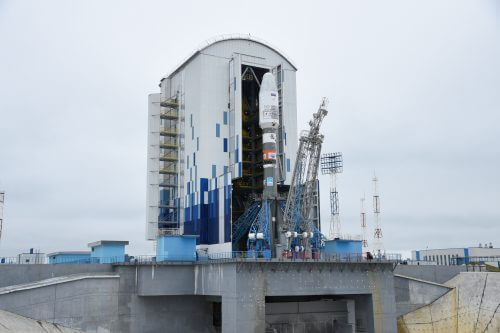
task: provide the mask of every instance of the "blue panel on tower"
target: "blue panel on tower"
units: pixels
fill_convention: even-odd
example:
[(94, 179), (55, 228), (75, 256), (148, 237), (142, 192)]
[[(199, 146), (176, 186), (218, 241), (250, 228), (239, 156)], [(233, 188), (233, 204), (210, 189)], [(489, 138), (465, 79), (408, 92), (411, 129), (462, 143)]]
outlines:
[(206, 178), (200, 178), (200, 191), (208, 191), (208, 179)]
[(225, 186), (224, 189), (224, 242), (231, 242), (231, 199), (230, 190), (231, 186)]
[(218, 230), (219, 232), (218, 223), (219, 225), (218, 216), (218, 189), (209, 192), (209, 199), (208, 222), (208, 244), (218, 244)]

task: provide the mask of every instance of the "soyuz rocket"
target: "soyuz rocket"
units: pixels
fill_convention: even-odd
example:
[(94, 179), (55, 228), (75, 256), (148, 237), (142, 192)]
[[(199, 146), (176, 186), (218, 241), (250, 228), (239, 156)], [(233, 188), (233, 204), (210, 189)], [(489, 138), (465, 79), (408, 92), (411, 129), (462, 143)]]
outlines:
[(277, 133), (279, 125), (279, 108), (278, 93), (274, 77), (270, 72), (264, 74), (261, 84), (259, 94), (259, 124), (262, 129), (263, 137), (263, 156), (264, 182), (263, 199), (271, 199), (277, 196), (276, 172), (277, 154)]

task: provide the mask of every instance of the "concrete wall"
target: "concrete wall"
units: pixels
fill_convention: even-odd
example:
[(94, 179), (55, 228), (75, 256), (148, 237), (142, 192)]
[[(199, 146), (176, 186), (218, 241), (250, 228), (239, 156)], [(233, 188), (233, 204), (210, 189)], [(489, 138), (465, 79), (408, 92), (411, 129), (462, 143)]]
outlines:
[(24, 317), (8, 312), (0, 310), (0, 333), (78, 333), (82, 331), (43, 321), (39, 321)]
[[(345, 324), (349, 325), (355, 321), (364, 331), (382, 333), (396, 332), (396, 314), (392, 264), (386, 263), (271, 262), (235, 262), (202, 264), (122, 265), (113, 266), (113, 271), (119, 278), (99, 280), (87, 277), (85, 281), (60, 282), (76, 276), (62, 277), (50, 285), (42, 281), (22, 290), (17, 286), (15, 291), (0, 292), (0, 308), (36, 318), (57, 322), (95, 332), (125, 333), (140, 332), (162, 332), (168, 328), (173, 332), (216, 332), (212, 319), (212, 301), (221, 302), (222, 320), (222, 332), (264, 332), (272, 322), (266, 322), (266, 297), (323, 297), (350, 303), (352, 318)], [(33, 281), (40, 276), (52, 276), (51, 270), (57, 275), (67, 275), (79, 270), (91, 270), (91, 266), (105, 270), (108, 265), (28, 265), (36, 268), (28, 271), (20, 265), (11, 265), (14, 272), (29, 272), (27, 278), (14, 279), (13, 272), (9, 272), (10, 285), (21, 280)], [(314, 314), (308, 325), (315, 325), (322, 322), (321, 315)]]
[(461, 272), (467, 271), (465, 266), (448, 266), (426, 265), (398, 265), (394, 271), (394, 274), (400, 275), (442, 284), (449, 280)]
[[(154, 266), (116, 266), (116, 272), (120, 275), (119, 300), (118, 314), (120, 319), (117, 333), (128, 333), (137, 332), (152, 333), (168, 331), (173, 332), (215, 332), (212, 322), (212, 316), (211, 303), (202, 296), (193, 296), (193, 265), (183, 266), (159, 266), (165, 269), (153, 269)], [(154, 288), (160, 288), (158, 293), (154, 293)], [(166, 288), (172, 291), (169, 296)]]
[(54, 265), (38, 264), (34, 265), (8, 264), (0, 264), (0, 288), (7, 286), (32, 282), (55, 277), (64, 276), (69, 274), (73, 274), (101, 272), (112, 272), (113, 270), (112, 265), (104, 264), (60, 264)]
[[(270, 329), (275, 329), (279, 332), (312, 332), (325, 333), (340, 330), (336, 329), (340, 326), (344, 328), (351, 328), (350, 333), (352, 333), (355, 321), (349, 322), (348, 309), (346, 300), (341, 300), (337, 301), (331, 300), (318, 300), (316, 301), (310, 301), (294, 302), (296, 301), (266, 303), (266, 307), (265, 311), (266, 317), (266, 326)], [(354, 316), (354, 307), (351, 314)]]
[(460, 274), (448, 282), (447, 285), (455, 288), (450, 291), (432, 303), (398, 318), (398, 331), (404, 333), (423, 333), (430, 332), (457, 333), (487, 332), (495, 333), (500, 331), (500, 273), (474, 273), (470, 272)]
[(449, 291), (451, 288), (441, 285), (421, 280), (399, 276), (395, 276), (394, 281), (397, 316), (400, 316), (407, 313), (429, 304)]
[(110, 278), (90, 278), (50, 284), (40, 284), (31, 288), (20, 288), (7, 292), (0, 289), (0, 309), (12, 312), (27, 317), (59, 324), (70, 327), (81, 329), (87, 332), (97, 332), (102, 333), (117, 332), (118, 322), (118, 289), (119, 281), (118, 277)]

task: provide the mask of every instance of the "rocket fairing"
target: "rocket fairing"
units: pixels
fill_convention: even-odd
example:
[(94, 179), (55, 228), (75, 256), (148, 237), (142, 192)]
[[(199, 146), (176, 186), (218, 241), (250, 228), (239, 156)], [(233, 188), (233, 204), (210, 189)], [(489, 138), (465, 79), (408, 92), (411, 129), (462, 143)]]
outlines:
[(269, 128), (273, 128), (277, 129), (279, 125), (279, 116), (278, 93), (274, 77), (270, 72), (264, 74), (260, 88), (259, 95), (259, 124), (262, 129)]
[(277, 132), (279, 125), (279, 114), (278, 93), (274, 77), (271, 73), (265, 73), (260, 86), (259, 97), (259, 124), (262, 129), (262, 140), (263, 144), (262, 149), (263, 157), (264, 179), (264, 197), (270, 198), (275, 197), (277, 192), (276, 177), (277, 144)]

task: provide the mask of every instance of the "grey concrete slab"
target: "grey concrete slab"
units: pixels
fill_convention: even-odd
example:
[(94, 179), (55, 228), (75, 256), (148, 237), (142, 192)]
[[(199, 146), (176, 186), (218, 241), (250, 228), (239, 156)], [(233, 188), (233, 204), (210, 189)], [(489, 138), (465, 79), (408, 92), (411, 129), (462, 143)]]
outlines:
[(62, 276), (73, 274), (103, 272), (112, 272), (113, 268), (111, 264), (42, 264), (30, 264), (26, 265), (20, 264), (0, 264), (0, 287), (31, 282)]

